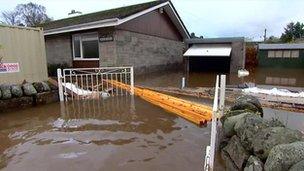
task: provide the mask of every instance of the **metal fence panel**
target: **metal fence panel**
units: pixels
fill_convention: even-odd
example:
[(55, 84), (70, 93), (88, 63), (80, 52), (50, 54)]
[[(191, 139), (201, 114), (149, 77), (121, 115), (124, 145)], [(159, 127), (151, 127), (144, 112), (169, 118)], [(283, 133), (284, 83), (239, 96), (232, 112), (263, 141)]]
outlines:
[(0, 83), (20, 83), (24, 80), (31, 82), (47, 80), (47, 67), (45, 49), (45, 44), (43, 34), (43, 30), (39, 28), (30, 28), (22, 27), (8, 26), (0, 25), (0, 57), (3, 57), (2, 62), (5, 63), (19, 63), (20, 71), (13, 73), (0, 73)]

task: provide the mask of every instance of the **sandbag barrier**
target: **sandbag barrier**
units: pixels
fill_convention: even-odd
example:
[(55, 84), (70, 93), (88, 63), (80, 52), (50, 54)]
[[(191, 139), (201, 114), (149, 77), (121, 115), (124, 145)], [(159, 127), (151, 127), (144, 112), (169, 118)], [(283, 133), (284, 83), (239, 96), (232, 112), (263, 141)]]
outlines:
[(58, 91), (57, 87), (53, 85), (48, 81), (45, 81), (41, 82), (35, 82), (33, 83), (25, 82), (22, 84), (0, 84), (0, 113), (4, 112), (13, 111), (17, 109), (19, 109), (33, 106), (43, 104), (47, 104), (49, 103), (58, 101)]
[(302, 170), (304, 167), (304, 136), (300, 131), (287, 128), (279, 121), (275, 119), (269, 120), (263, 119), (263, 110), (260, 103), (256, 97), (248, 95), (244, 95), (239, 97), (221, 119), (223, 126), (223, 139), (220, 145), (222, 159), (224, 160), (227, 170), (268, 171)]

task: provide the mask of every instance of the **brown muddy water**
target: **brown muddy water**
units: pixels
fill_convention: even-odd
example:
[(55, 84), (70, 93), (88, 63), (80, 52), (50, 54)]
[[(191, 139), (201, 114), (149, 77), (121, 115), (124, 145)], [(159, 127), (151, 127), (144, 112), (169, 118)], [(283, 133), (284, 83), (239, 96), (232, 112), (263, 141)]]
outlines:
[[(58, 103), (35, 107), (19, 111), (0, 114), (0, 136), (1, 140), (0, 145), (1, 159), (0, 167), (4, 170), (123, 170), (202, 170), (205, 152), (205, 147), (209, 144), (210, 136), (210, 126), (200, 128), (185, 120), (165, 111), (162, 109), (138, 98), (127, 96), (120, 96), (98, 101), (78, 101), (70, 102), (65, 105)], [(217, 161), (217, 169), (222, 170), (222, 164)]]
[[(210, 140), (210, 125), (200, 128), (179, 117), (136, 97), (126, 96), (119, 96), (97, 101), (76, 101), (65, 104), (56, 103), (30, 108), (24, 110), (0, 114), (0, 169), (7, 170), (132, 170), (202, 170), (204, 162), (205, 150)], [(152, 74), (136, 77), (136, 85), (157, 86), (179, 86), (183, 72), (176, 71), (168, 72)], [(287, 127), (304, 131), (304, 114), (265, 108), (264, 118), (269, 119), (276, 118), (282, 121)], [(215, 73), (190, 73), (188, 85), (194, 86), (214, 86)], [(244, 80), (253, 80), (259, 84), (265, 84), (266, 77), (262, 75), (271, 71), (261, 70)], [(303, 87), (303, 70), (285, 77), (281, 71), (282, 78), (297, 78), (294, 86)], [(212, 106), (212, 101), (189, 97), (178, 96), (183, 98)], [(215, 170), (224, 170), (222, 161), (217, 157)], [(236, 76), (229, 76), (228, 83), (233, 84), (240, 83), (232, 78), (239, 80)]]
[[(210, 125), (200, 128), (177, 116), (136, 97), (120, 96), (103, 100), (79, 101), (69, 102), (65, 104), (56, 103), (30, 108), (24, 110), (0, 114), (0, 155), (0, 168), (4, 170), (126, 170), (202, 170), (206, 146), (209, 145), (210, 135)], [(277, 118), (290, 128), (304, 131), (304, 114), (288, 112), (264, 108), (266, 119)], [(178, 97), (209, 105), (211, 105), (211, 100), (204, 100), (197, 98), (181, 96)], [(219, 156), (217, 156), (215, 171), (225, 169)]]
[[(250, 70), (249, 69), (250, 75), (244, 78), (240, 78), (235, 74), (227, 74), (227, 84), (234, 85), (243, 84), (241, 83), (250, 82), (259, 85), (287, 86), (294, 87), (299, 87), (304, 88), (304, 69), (272, 68), (255, 68)], [(166, 71), (164, 72), (160, 72), (147, 75), (143, 75), (136, 77), (136, 83), (141, 85), (150, 86), (164, 87), (168, 86), (172, 86), (176, 87), (181, 85), (181, 80), (184, 75), (182, 71)], [(191, 72), (187, 74), (187, 87), (213, 87), (215, 83), (215, 76), (220, 73), (211, 72)]]

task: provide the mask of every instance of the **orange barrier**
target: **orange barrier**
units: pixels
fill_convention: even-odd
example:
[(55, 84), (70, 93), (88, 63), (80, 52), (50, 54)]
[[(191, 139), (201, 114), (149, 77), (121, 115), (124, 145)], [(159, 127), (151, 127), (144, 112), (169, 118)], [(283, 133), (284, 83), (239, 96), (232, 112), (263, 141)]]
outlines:
[[(195, 103), (164, 94), (143, 88), (134, 87), (133, 90), (135, 95), (136, 95), (147, 101), (164, 109), (168, 111), (176, 114), (200, 126), (211, 120), (212, 116), (212, 109), (211, 107)], [(114, 86), (131, 91), (131, 89), (130, 85), (124, 84), (120, 82), (112, 80), (113, 81), (107, 81)]]

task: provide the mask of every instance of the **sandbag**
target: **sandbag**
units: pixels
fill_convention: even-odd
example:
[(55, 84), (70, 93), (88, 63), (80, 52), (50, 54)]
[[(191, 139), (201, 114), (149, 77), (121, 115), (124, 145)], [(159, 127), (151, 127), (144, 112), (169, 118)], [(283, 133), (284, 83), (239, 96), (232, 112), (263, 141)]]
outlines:
[(2, 94), (1, 98), (4, 99), (11, 99), (12, 98), (11, 89), (11, 85), (6, 84), (2, 84), (1, 86), (0, 84), (0, 87)]
[(11, 88), (11, 92), (13, 97), (19, 97), (23, 96), (23, 91), (20, 85), (12, 85)]
[(22, 89), (23, 89), (25, 95), (28, 96), (33, 96), (37, 94), (37, 92), (33, 85), (30, 83), (26, 83), (22, 85)]
[(266, 161), (264, 166), (264, 170), (267, 171), (284, 171), (288, 170), (294, 165), (303, 160), (304, 160), (304, 142), (293, 142), (295, 143), (277, 145), (273, 148), (272, 148)]

